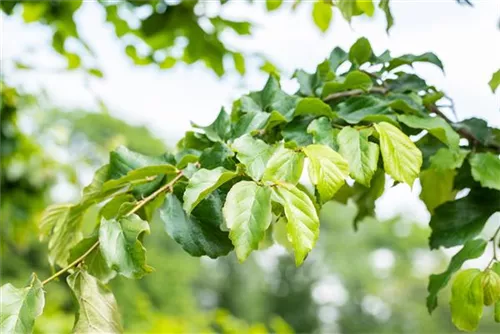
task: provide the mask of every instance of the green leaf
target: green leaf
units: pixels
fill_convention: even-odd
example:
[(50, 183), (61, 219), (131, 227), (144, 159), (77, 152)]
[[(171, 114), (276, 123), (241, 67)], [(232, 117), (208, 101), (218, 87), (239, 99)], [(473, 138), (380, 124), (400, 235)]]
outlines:
[(23, 8), (22, 17), (24, 21), (24, 22), (29, 23), (39, 21), (50, 7), (49, 4), (41, 2), (40, 3), (36, 2), (28, 2), (22, 4), (22, 10)]
[(273, 237), (274, 241), (288, 250), (293, 250), (293, 246), (289, 238), (287, 230), (287, 220), (286, 218), (282, 216), (274, 223), (273, 228)]
[(283, 128), (281, 133), (286, 144), (290, 147), (299, 147), (308, 145), (312, 143), (312, 136), (306, 131), (311, 122), (310, 118), (297, 118), (289, 123)]
[(306, 147), (303, 150), (306, 155), (310, 160), (309, 169), (309, 177), (312, 184), (316, 185), (318, 191), (323, 202), (329, 201), (345, 182), (345, 180), (349, 174), (349, 169), (348, 162), (339, 154), (327, 146), (314, 144)]
[(235, 67), (238, 72), (242, 75), (244, 75), (246, 71), (245, 61), (244, 56), (240, 53), (234, 52), (236, 53), (232, 53), (232, 55)]
[[(159, 210), (161, 220), (163, 221), (166, 232), (188, 253), (193, 256), (199, 256), (206, 255), (212, 258), (216, 258), (228, 254), (233, 248), (227, 232), (223, 232), (214, 224), (210, 224), (192, 215), (188, 216), (182, 207), (181, 203), (175, 195), (168, 193), (164, 203)], [(195, 211), (199, 210), (205, 201), (202, 201)], [(212, 219), (208, 215), (205, 219)]]
[(287, 226), (288, 237), (292, 243), (295, 255), (295, 262), (297, 266), (301, 265), (308, 254), (314, 247), (319, 235), (319, 219), (314, 205), (308, 195), (292, 185), (286, 184), (280, 184), (273, 188), (276, 199), (284, 208), (285, 214), (288, 221)]
[(300, 99), (295, 109), (294, 116), (302, 116), (306, 115), (317, 116), (332, 116), (332, 111), (329, 105), (328, 105), (318, 98), (312, 97), (309, 97)]
[(351, 127), (344, 127), (339, 133), (337, 138), (339, 146), (339, 153), (348, 161), (350, 174), (356, 181), (368, 187), (370, 186), (371, 178), (377, 169), (379, 153), (379, 148), (377, 144), (368, 141), (368, 135)]
[(125, 175), (119, 178), (107, 181), (103, 184), (101, 190), (105, 192), (116, 189), (121, 188), (128, 184), (132, 184), (132, 185), (154, 181), (156, 180), (158, 176), (162, 177), (169, 174), (174, 174), (178, 172), (177, 168), (175, 166), (168, 164), (164, 164), (160, 165), (152, 165), (131, 170)]
[(67, 282), (73, 293), (78, 303), (78, 308), (73, 329), (73, 333), (123, 333), (117, 303), (111, 291), (94, 277), (83, 270), (79, 269), (67, 278)]
[(350, 124), (356, 124), (362, 121), (383, 121), (397, 124), (395, 114), (389, 106), (388, 102), (372, 96), (355, 96), (357, 97), (352, 97), (338, 105), (338, 116)]
[(499, 70), (495, 72), (492, 76), (491, 80), (488, 83), (493, 93), (495, 93), (497, 89), (500, 85), (500, 68)]
[(423, 54), (417, 55), (409, 54), (403, 55), (399, 57), (391, 59), (388, 66), (387, 65), (387, 70), (390, 71), (400, 66), (405, 65), (412, 65), (416, 62), (425, 62), (433, 64), (437, 66), (444, 71), (443, 65), (441, 61), (434, 53), (429, 52)]
[(400, 115), (398, 117), (399, 121), (412, 128), (423, 129), (428, 131), (437, 138), (444, 143), (453, 148), (458, 148), (460, 137), (444, 119), (440, 117), (430, 117), (424, 118), (413, 115)]
[(441, 148), (432, 156), (430, 158), (431, 167), (437, 170), (449, 170), (449, 169), (453, 170), (461, 167), (465, 159), (469, 153), (469, 150), (459, 149), (455, 149)]
[(483, 308), (483, 291), (481, 282), (482, 278), (481, 270), (475, 269), (468, 269), (459, 273), (456, 277), (453, 283), (450, 305), (452, 316), (452, 322), (458, 329), (466, 331), (475, 331), (482, 316)]
[(385, 171), (396, 181), (405, 182), (411, 187), (418, 176), (422, 163), (422, 153), (408, 137), (396, 127), (386, 122), (382, 122), (374, 125), (380, 137), (380, 147), (383, 159)]
[(260, 241), (264, 238), (265, 232), (268, 228), (272, 220), (271, 203), (271, 192), (270, 188), (260, 186), (251, 181), (241, 181), (233, 186), (227, 195), (223, 210), (227, 228), (230, 230), (229, 237), (232, 241), (239, 261), (243, 262), (249, 255), (254, 250), (258, 249)]
[(500, 192), (481, 188), (476, 189), (472, 189), (467, 196), (454, 201), (447, 202), (436, 208), (434, 214), (431, 218), (430, 225), (432, 232), (430, 238), (430, 245), (431, 249), (435, 249), (441, 246), (450, 247), (462, 244), (469, 240), (473, 239), (483, 228), (486, 222), (491, 215), (500, 209)]
[[(107, 283), (116, 276), (116, 272), (110, 268), (103, 257), (100, 248), (95, 248), (91, 253), (86, 256), (84, 261), (85, 267), (88, 273), (96, 278), (100, 281), (106, 284)], [(73, 262), (89, 250), (98, 240), (98, 235), (99, 234), (95, 233), (89, 237), (85, 238), (73, 247), (70, 252), (70, 256), (68, 262)]]
[(439, 291), (446, 287), (451, 278), (462, 266), (466, 261), (480, 257), (484, 252), (487, 245), (487, 241), (480, 239), (474, 239), (476, 240), (471, 240), (465, 243), (461, 250), (452, 257), (446, 270), (439, 274), (434, 274), (430, 276), (428, 285), (427, 308), (430, 314), (438, 306), (438, 295)]
[(422, 188), (420, 195), (420, 197), (425, 204), (430, 213), (433, 214), (435, 208), (446, 202), (453, 200), (457, 193), (454, 189), (454, 180), (456, 173), (454, 170), (448, 169), (441, 169), (439, 170), (432, 168), (420, 172), (420, 180)]
[(212, 169), (221, 166), (230, 169), (234, 169), (234, 162), (231, 158), (234, 156), (234, 152), (225, 144), (220, 142), (216, 142), (212, 147), (205, 149), (199, 158), (199, 162), (202, 168), (208, 169)]
[(369, 42), (366, 38), (362, 37), (355, 42), (351, 47), (349, 53), (349, 60), (355, 65), (359, 66), (370, 60), (373, 54), (372, 48)]
[(372, 0), (356, 0), (355, 2), (360, 11), (364, 12), (366, 15), (370, 17), (373, 16), (375, 9), (374, 5)]
[(394, 24), (394, 20), (390, 9), (390, 3), (389, 5), (390, 0), (381, 0), (379, 3), (379, 8), (383, 10), (385, 14), (387, 23), (386, 29), (387, 33), (393, 25)]
[(262, 178), (263, 181), (280, 181), (293, 184), (297, 184), (301, 176), (304, 162), (304, 157), (303, 153), (279, 146), (274, 152), (268, 162)]
[(333, 93), (349, 90), (358, 89), (365, 91), (367, 91), (371, 89), (373, 85), (371, 78), (365, 73), (358, 71), (349, 72), (345, 78), (341, 77), (338, 78), (334, 81), (326, 82), (323, 88), (322, 95), (324, 98)]
[[(495, 303), (494, 310), (494, 318), (495, 322), (500, 323), (500, 299), (499, 301)], [(500, 262), (497, 262), (493, 264), (492, 269), (495, 272), (499, 275), (500, 275)]]
[(418, 76), (414, 74), (402, 72), (396, 73), (397, 77), (396, 79), (387, 79), (386, 82), (387, 86), (391, 92), (395, 93), (418, 92), (425, 91), (428, 87), (426, 83), (423, 79)]
[(0, 289), (0, 333), (32, 333), (36, 318), (42, 314), (45, 302), (44, 292), (42, 284), (35, 274), (33, 274), (27, 287), (19, 289), (9, 283), (4, 285)]
[(233, 137), (239, 137), (257, 130), (263, 129), (266, 125), (270, 116), (269, 113), (258, 111), (260, 112), (251, 112), (247, 113), (240, 117), (234, 126), (233, 133)]
[(266, 7), (268, 11), (273, 11), (277, 9), (282, 5), (283, 1), (284, 0), (266, 0)]
[(323, 32), (324, 32), (329, 28), (333, 13), (331, 4), (326, 3), (320, 0), (314, 3), (312, 12), (313, 20), (317, 27)]
[(217, 142), (226, 140), (229, 134), (230, 130), (230, 119), (229, 115), (225, 111), (223, 107), (217, 117), (213, 123), (207, 126), (200, 126), (192, 123), (192, 127), (204, 130), (205, 134), (210, 141)]
[(478, 153), (474, 154), (469, 158), (469, 162), (471, 166), (471, 172), (473, 177), (476, 181), (480, 182), (482, 187), (500, 190), (500, 160), (499, 156), (488, 152), (486, 153)]
[(491, 135), (491, 131), (486, 121), (482, 119), (476, 118), (471, 118), (455, 123), (454, 127), (457, 131), (462, 129), (470, 133), (483, 145), (487, 145), (489, 139)]
[[(109, 166), (109, 172), (108, 179), (118, 179), (128, 174), (132, 170), (152, 165), (163, 165), (169, 162), (162, 156), (148, 156), (130, 150), (123, 146), (121, 146), (110, 153)], [(136, 187), (134, 193), (138, 195), (146, 196), (153, 192), (160, 184), (163, 178), (162, 175), (150, 183)]]
[(348, 60), (349, 54), (347, 53), (342, 49), (338, 47), (335, 47), (332, 51), (328, 59), (329, 65), (332, 72), (335, 73), (339, 67), (341, 65), (346, 61)]
[(273, 153), (274, 149), (263, 141), (259, 139), (255, 139), (249, 135), (245, 135), (235, 140), (231, 146), (233, 150), (237, 152), (237, 159), (246, 166), (246, 172), (255, 180), (260, 180), (266, 168), (267, 164)]
[(338, 147), (336, 140), (336, 132), (338, 132), (338, 129), (334, 130), (331, 123), (330, 119), (326, 117), (322, 117), (315, 119), (311, 122), (307, 128), (307, 133), (311, 134), (313, 138), (313, 143), (318, 144), (326, 145), (333, 149), (337, 149)]
[(482, 281), (484, 300), (484, 305), (489, 306), (494, 304), (500, 300), (500, 276), (493, 270), (488, 268), (483, 272)]
[(140, 278), (146, 274), (152, 272), (152, 268), (146, 264), (146, 250), (140, 241), (144, 233), (149, 233), (149, 224), (138, 216), (134, 214), (118, 219), (112, 219), (108, 220), (102, 217), (99, 232), (99, 243), (100, 250), (108, 266), (122, 275), (129, 278)]
[(198, 171), (190, 178), (189, 183), (184, 193), (183, 200), (184, 202), (183, 207), (189, 215), (193, 209), (205, 198), (213, 191), (223, 184), (237, 176), (237, 173), (232, 171), (227, 170), (222, 167), (219, 167), (211, 170), (201, 169)]
[(83, 202), (90, 201), (95, 198), (99, 196), (103, 190), (102, 188), (108, 177), (109, 171), (109, 165), (104, 165), (97, 170), (94, 175), (93, 179), (90, 184), (85, 187), (82, 192), (82, 197), (81, 201)]

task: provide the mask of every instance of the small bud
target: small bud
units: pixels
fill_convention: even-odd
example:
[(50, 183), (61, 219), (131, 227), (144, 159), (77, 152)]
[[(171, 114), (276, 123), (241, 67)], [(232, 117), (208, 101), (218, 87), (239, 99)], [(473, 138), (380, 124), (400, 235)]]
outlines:
[(488, 269), (483, 274), (482, 282), (484, 298), (484, 305), (488, 306), (493, 304), (500, 300), (500, 276), (492, 270)]

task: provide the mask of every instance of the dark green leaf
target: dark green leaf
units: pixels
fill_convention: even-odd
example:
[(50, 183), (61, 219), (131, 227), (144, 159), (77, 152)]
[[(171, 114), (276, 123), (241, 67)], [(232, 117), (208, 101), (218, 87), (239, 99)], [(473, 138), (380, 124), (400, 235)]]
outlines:
[(330, 68), (333, 73), (335, 73), (340, 65), (341, 65), (346, 61), (348, 60), (349, 56), (349, 54), (342, 49), (338, 47), (335, 47), (331, 53), (328, 59)]
[(307, 128), (307, 133), (311, 134), (313, 138), (313, 143), (325, 145), (337, 151), (338, 147), (336, 140), (336, 133), (339, 130), (334, 130), (331, 124), (331, 120), (326, 117), (321, 117), (312, 121)]
[(444, 143), (453, 148), (458, 148), (460, 137), (444, 119), (440, 117), (428, 117), (424, 118), (413, 115), (400, 115), (398, 117), (399, 121), (403, 123), (412, 128), (422, 129), (426, 130)]
[(440, 246), (450, 247), (462, 244), (472, 239), (481, 231), (489, 217), (495, 212), (500, 210), (500, 192), (486, 189), (472, 189), (467, 196), (457, 200), (445, 203), (435, 209), (435, 214), (431, 217), (430, 226), (432, 230), (430, 238), (430, 246), (432, 250)]
[(394, 21), (390, 8), (390, 3), (389, 5), (390, 0), (381, 0), (379, 3), (379, 8), (383, 10), (385, 14), (387, 23), (386, 31), (389, 32), (390, 29), (393, 25)]
[(209, 140), (215, 142), (222, 141), (226, 140), (230, 131), (230, 119), (228, 115), (222, 107), (220, 112), (214, 122), (208, 126), (200, 126), (192, 123), (192, 127), (204, 130), (205, 134)]
[(326, 82), (323, 88), (322, 95), (324, 98), (333, 93), (349, 90), (357, 89), (361, 89), (367, 91), (374, 85), (370, 77), (365, 73), (358, 71), (353, 71), (348, 73), (345, 77), (339, 77), (334, 81)]
[(433, 64), (437, 66), (442, 70), (444, 70), (443, 64), (439, 58), (433, 53), (428, 52), (420, 55), (407, 54), (393, 59), (389, 63), (387, 70), (389, 71), (403, 65), (411, 65), (416, 62), (425, 62)]
[[(212, 258), (216, 258), (220, 256), (227, 255), (233, 248), (227, 232), (223, 232), (219, 228), (209, 224), (203, 223), (193, 215), (188, 216), (182, 208), (182, 205), (175, 195), (168, 193), (164, 203), (160, 210), (160, 217), (163, 221), (165, 230), (175, 241), (181, 245), (184, 250), (193, 256), (199, 256), (206, 255)], [(203, 203), (194, 210), (198, 210)]]
[(372, 96), (361, 96), (357, 97), (352, 97), (338, 105), (338, 116), (351, 124), (356, 124), (362, 121), (384, 121), (394, 123), (396, 123), (396, 116), (389, 106), (387, 102)]
[(359, 66), (370, 60), (373, 54), (372, 48), (369, 42), (366, 38), (362, 37), (355, 42), (350, 49), (349, 54), (349, 60), (355, 65)]

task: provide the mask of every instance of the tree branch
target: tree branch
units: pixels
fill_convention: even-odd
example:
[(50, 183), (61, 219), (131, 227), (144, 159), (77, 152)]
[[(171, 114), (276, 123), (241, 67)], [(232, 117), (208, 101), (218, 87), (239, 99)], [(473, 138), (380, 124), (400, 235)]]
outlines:
[(388, 89), (383, 87), (374, 87), (366, 91), (361, 89), (357, 89), (340, 92), (330, 94), (323, 99), (324, 102), (329, 102), (334, 100), (337, 99), (345, 97), (350, 97), (360, 95), (367, 93), (371, 93), (386, 94), (388, 91)]

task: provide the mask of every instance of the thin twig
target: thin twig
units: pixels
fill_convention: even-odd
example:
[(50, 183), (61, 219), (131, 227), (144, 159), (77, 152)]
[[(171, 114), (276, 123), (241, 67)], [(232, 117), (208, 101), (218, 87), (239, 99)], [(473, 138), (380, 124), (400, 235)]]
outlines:
[[(150, 195), (138, 202), (136, 206), (129, 212), (124, 216), (126, 217), (131, 215), (138, 211), (142, 207), (161, 193), (169, 189), (172, 191), (173, 189), (173, 185), (183, 176), (183, 172), (180, 170), (176, 177), (171, 181), (158, 189)], [(51, 276), (42, 282), (42, 285), (44, 285), (55, 279), (72, 268), (80, 263), (95, 249), (99, 246), (99, 241), (97, 241), (83, 254), (67, 266)]]
[(361, 89), (357, 89), (340, 92), (330, 94), (323, 99), (323, 101), (328, 102), (337, 99), (345, 97), (350, 97), (360, 95), (367, 93), (373, 93), (386, 94), (389, 90), (383, 87), (374, 87), (366, 91)]

